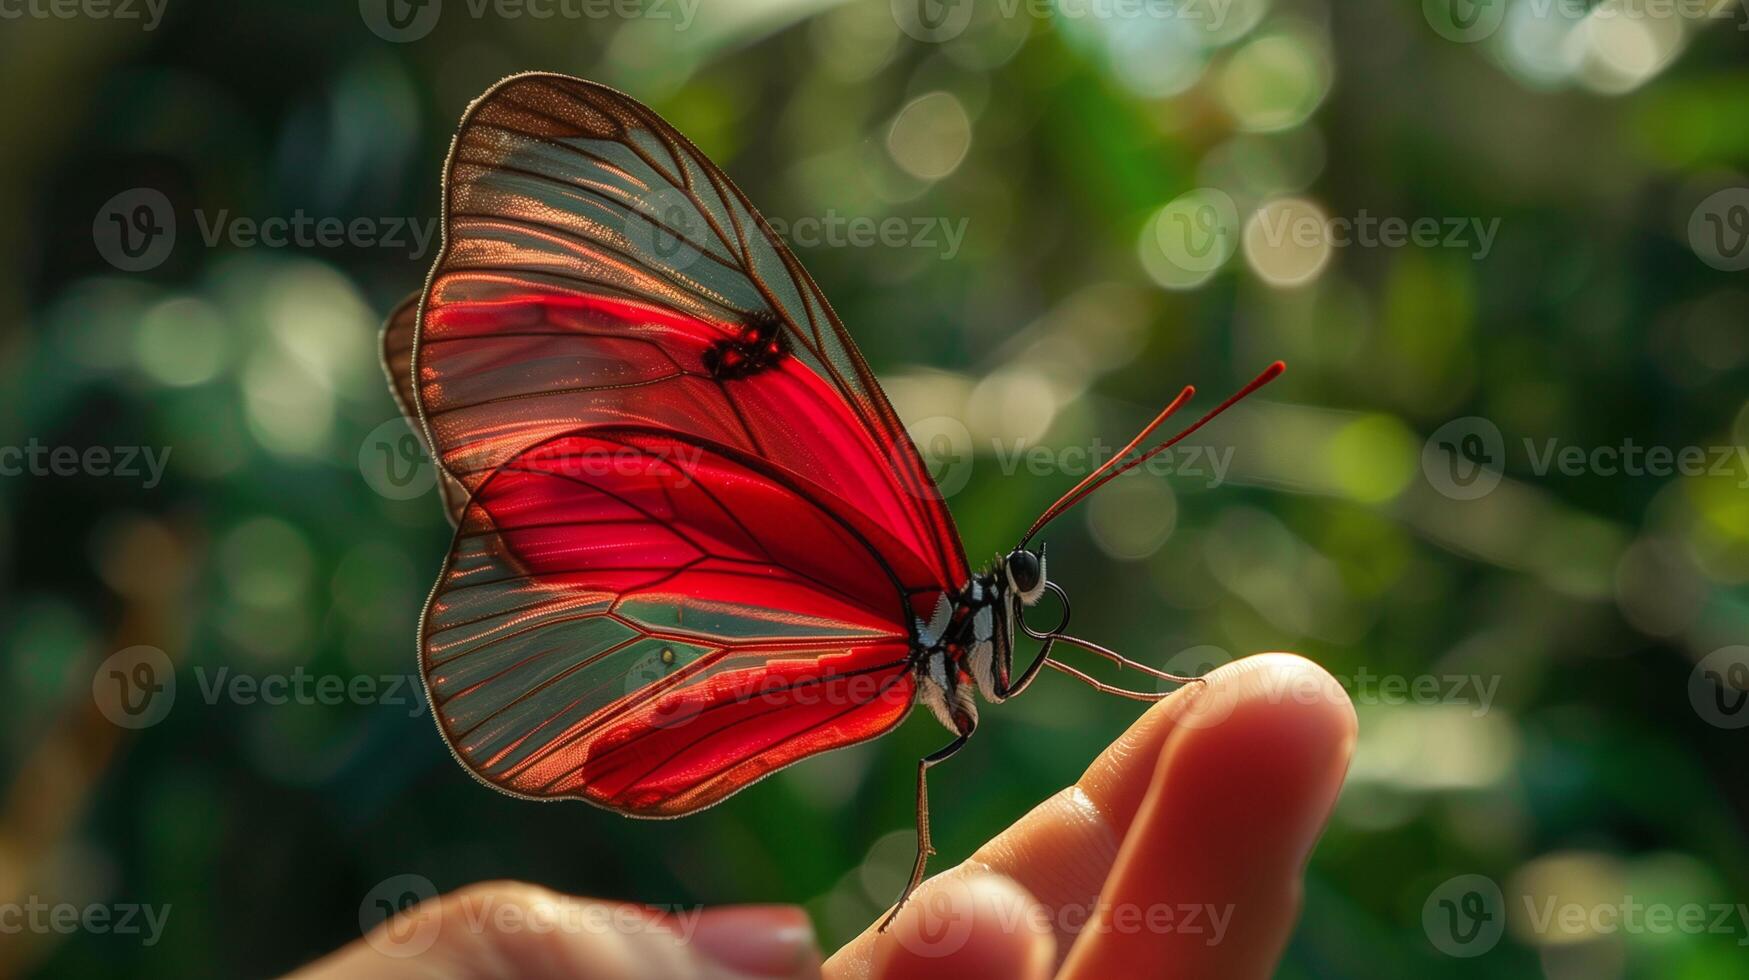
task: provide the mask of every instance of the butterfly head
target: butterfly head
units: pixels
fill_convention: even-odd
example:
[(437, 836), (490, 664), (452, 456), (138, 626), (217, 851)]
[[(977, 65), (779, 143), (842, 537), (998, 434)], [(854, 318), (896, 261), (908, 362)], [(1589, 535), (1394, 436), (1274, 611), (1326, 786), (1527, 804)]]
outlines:
[(1046, 571), (1045, 550), (1042, 545), (1036, 553), (1023, 546), (1013, 550), (1003, 559), (1003, 569), (1009, 589), (1027, 607), (1037, 603), (1046, 590)]

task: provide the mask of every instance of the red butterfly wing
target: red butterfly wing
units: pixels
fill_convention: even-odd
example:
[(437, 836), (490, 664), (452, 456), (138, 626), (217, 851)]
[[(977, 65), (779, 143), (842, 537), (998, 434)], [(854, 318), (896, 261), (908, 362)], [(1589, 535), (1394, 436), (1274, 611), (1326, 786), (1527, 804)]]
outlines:
[[(397, 405), (428, 452), (423, 428), (419, 420), (411, 371), (412, 353), (417, 324), (418, 306), (422, 293), (414, 293), (401, 301), (389, 314), (381, 333), (379, 356)], [(437, 468), (437, 480), (442, 503), (452, 525), (457, 524), (467, 500), (467, 490), (441, 466)]]
[[(577, 426), (633, 422), (689, 432), (760, 456), (836, 492), (842, 504), (868, 514), (940, 569), (946, 586), (963, 584), (967, 568), (956, 532), (896, 415), (815, 284), (723, 173), (648, 108), (608, 88), (561, 76), (536, 74), (507, 78), (468, 109), (452, 149), (445, 184), (445, 248), (427, 284), (412, 368), (430, 440), (444, 466), (469, 488), (527, 445)], [(757, 317), (774, 316), (787, 349), (785, 369), (736, 380), (713, 377), (701, 361), (705, 352)]]
[[(409, 374), (415, 405), (440, 465), (472, 496), (422, 629), (422, 661), (439, 724), (459, 758), (480, 778), (517, 794), (579, 797), (640, 815), (679, 815), (709, 804), (791, 760), (881, 733), (902, 719), (913, 692), (910, 625), (969, 576), (956, 532), (912, 444), (816, 286), (726, 177), (646, 107), (601, 86), (549, 74), (511, 77), (469, 108), (452, 149), (445, 186), (445, 244), (419, 308)], [(569, 461), (608, 455), (617, 444), (621, 468), (574, 473)]]
[(599, 427), (549, 440), (521, 453), (481, 482), (464, 514), (455, 546), (430, 601), (423, 628), (423, 665), (440, 726), (458, 757), (477, 775), (500, 788), (532, 796), (573, 796), (639, 815), (675, 815), (699, 808), (802, 756), (881, 734), (905, 716), (914, 694), (901, 576), (923, 574), (922, 568), (893, 569), (881, 555), (904, 553), (880, 526), (832, 511), (821, 488), (799, 483), (759, 459), (656, 430)]

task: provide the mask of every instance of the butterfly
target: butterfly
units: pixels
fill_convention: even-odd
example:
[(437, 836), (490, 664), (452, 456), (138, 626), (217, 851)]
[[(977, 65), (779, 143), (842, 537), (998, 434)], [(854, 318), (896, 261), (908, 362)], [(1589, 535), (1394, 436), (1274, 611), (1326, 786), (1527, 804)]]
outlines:
[[(389, 314), (380, 351), (393, 395), (430, 452), (455, 536), (418, 624), (419, 664), (436, 725), (455, 758), (479, 781), (517, 797), (578, 799), (637, 818), (695, 814), (795, 761), (889, 732), (920, 702), (951, 732), (951, 742), (916, 767), (917, 851), (911, 878), (883, 928), (922, 880), (930, 848), (926, 773), (965, 745), (978, 725), (978, 698), (997, 704), (1024, 691), (1047, 666), (1106, 691), (1148, 701), (1165, 695), (1110, 687), (1051, 656), (1055, 643), (1068, 643), (1166, 681), (1188, 682), (1067, 634), (1068, 596), (1049, 576), (1039, 531), (1082, 498), (1176, 442), (1282, 371), (1280, 362), (1175, 438), (1138, 455), (1138, 447), (1193, 394), (1187, 387), (1127, 446), (1047, 509), (1009, 552), (981, 571), (970, 568), (948, 508), (904, 427), (818, 286), (726, 175), (654, 112), (621, 92), (560, 74), (530, 73), (505, 78), (466, 109), (443, 171), (442, 246), (424, 287)], [(1021, 613), (1050, 594), (1062, 605), (1052, 630), (1029, 627)], [(1017, 671), (1016, 628), (1042, 645)]]

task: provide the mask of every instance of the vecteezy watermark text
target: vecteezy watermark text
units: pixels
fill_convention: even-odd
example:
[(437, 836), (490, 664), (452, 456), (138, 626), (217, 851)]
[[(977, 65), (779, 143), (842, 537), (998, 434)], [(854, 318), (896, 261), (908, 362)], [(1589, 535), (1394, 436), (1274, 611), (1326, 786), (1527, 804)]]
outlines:
[(1423, 907), (1423, 928), (1433, 946), (1450, 956), (1465, 958), (1479, 956), (1491, 950), (1501, 939), (1508, 916), (1526, 933), (1541, 937), (1567, 937), (1578, 939), (1615, 934), (1660, 935), (1722, 935), (1735, 937), (1737, 946), (1749, 946), (1749, 904), (1728, 902), (1647, 902), (1629, 893), (1599, 901), (1564, 900), (1558, 895), (1522, 893), (1511, 903), (1495, 880), (1479, 874), (1467, 874), (1448, 879), (1431, 892)]
[[(459, 7), (475, 22), (491, 18), (502, 20), (571, 21), (639, 20), (672, 23), (674, 31), (685, 31), (692, 25), (702, 0), (463, 0)], [(426, 37), (441, 19), (445, 0), (359, 0), (360, 16), (368, 28), (381, 39), (396, 43), (414, 42)]]
[[(1469, 707), (1472, 717), (1482, 717), (1492, 709), (1503, 679), (1502, 675), (1446, 672), (1414, 674), (1378, 672), (1363, 666), (1352, 672), (1333, 672), (1334, 686), (1323, 676), (1302, 675), (1268, 678), (1262, 693), (1268, 703), (1313, 705), (1324, 703), (1396, 707), (1412, 705), (1420, 707), (1447, 706)], [(1228, 718), (1237, 702), (1238, 693), (1230, 686), (1211, 685), (1196, 689), (1196, 696), (1175, 722), (1184, 727), (1212, 727)], [(1157, 665), (1168, 674), (1201, 678), (1236, 659), (1226, 650), (1212, 645), (1199, 645), (1175, 653)], [(1156, 689), (1163, 692), (1177, 688), (1176, 682), (1160, 680)]]
[(152, 947), (159, 943), (171, 911), (169, 904), (117, 903), (90, 903), (52, 902), (32, 895), (21, 902), (0, 903), (0, 935), (15, 935), (23, 933), (68, 935), (76, 933), (140, 936), (141, 946)]
[(1684, 903), (1644, 902), (1631, 895), (1623, 895), (1618, 901), (1589, 903), (1561, 901), (1555, 896), (1526, 896), (1522, 897), (1527, 923), (1536, 934), (1601, 935), (1615, 933), (1666, 935), (1674, 933), (1728, 935), (1736, 936), (1737, 946), (1749, 946), (1749, 903)]
[[(976, 914), (980, 922), (993, 915), (988, 924), (1005, 934), (1105, 935), (1172, 935), (1191, 937), (1209, 947), (1223, 943), (1236, 910), (1236, 904), (1181, 902), (1135, 903), (1098, 900), (1089, 903), (1067, 902), (1050, 907), (1001, 903)], [(978, 905), (969, 890), (973, 887), (967, 878), (950, 874), (937, 878), (911, 899), (929, 924), (925, 929), (900, 931), (897, 939), (911, 954), (929, 960), (957, 954), (972, 939), (973, 911)]]
[(1216, 33), (1226, 25), (1233, 0), (890, 0), (890, 9), (896, 24), (909, 36), (918, 41), (941, 44), (963, 34), (980, 8), (989, 12), (985, 16), (1008, 21), (1024, 16), (1045, 24), (1057, 19), (1132, 23), (1151, 20), (1183, 22)]
[(702, 906), (601, 903), (557, 895), (535, 903), (503, 898), (488, 890), (466, 889), (439, 900), (434, 884), (423, 875), (408, 873), (385, 878), (364, 895), (359, 907), (359, 925), (368, 945), (386, 957), (412, 957), (429, 950), (443, 931), (460, 929), (472, 934), (604, 935), (631, 936), (656, 931), (684, 943), (690, 941), (705, 910)]
[[(578, 443), (570, 452), (566, 446), (554, 446), (523, 462), (530, 474), (553, 479), (590, 480), (617, 478), (628, 480), (652, 480), (678, 490), (690, 485), (706, 451), (701, 447), (677, 445), (629, 446)], [(388, 499), (403, 500), (419, 497), (437, 485), (437, 473), (422, 438), (404, 420), (395, 418), (377, 425), (362, 441), (357, 459), (362, 477), (377, 492)], [(469, 458), (465, 453), (451, 464), (464, 469), (472, 466), (495, 467), (500, 462), (487, 458)]]
[[(1087, 445), (1044, 446), (1025, 439), (991, 439), (979, 447), (965, 422), (956, 416), (944, 415), (920, 418), (906, 427), (934, 483), (931, 492), (940, 498), (950, 497), (967, 487), (980, 455), (993, 459), (999, 473), (1012, 477), (1022, 470), (1033, 476), (1085, 476), (1111, 460), (1121, 447), (1111, 445), (1096, 437)], [(1186, 443), (1157, 454), (1136, 468), (1142, 473), (1201, 481), (1208, 489), (1224, 484), (1234, 459), (1235, 447)]]
[[(288, 673), (259, 674), (232, 670), (229, 666), (213, 669), (198, 665), (193, 670), (197, 699), (210, 707), (222, 702), (245, 706), (303, 706), (378, 705), (403, 709), (410, 718), (424, 714), (428, 705), (421, 679), (413, 674), (323, 674), (297, 666)], [(168, 717), (179, 696), (176, 667), (161, 649), (142, 645), (123, 649), (105, 659), (93, 673), (91, 691), (98, 710), (116, 726), (135, 730), (149, 728)]]
[(963, 243), (969, 219), (922, 216), (890, 216), (879, 218), (868, 216), (843, 215), (829, 208), (823, 215), (787, 219), (780, 217), (766, 218), (763, 223), (778, 237), (795, 247), (869, 248), (879, 246), (890, 248), (912, 248), (936, 251), (943, 260), (951, 260), (957, 255)]
[(287, 673), (259, 675), (232, 671), (228, 666), (209, 671), (203, 667), (194, 668), (195, 679), (202, 701), (211, 706), (221, 701), (241, 705), (264, 704), (270, 706), (334, 706), (349, 704), (403, 707), (409, 717), (418, 717), (427, 709), (420, 679), (408, 674), (358, 675), (323, 674), (310, 672), (300, 666)]
[(140, 480), (143, 489), (152, 490), (161, 482), (172, 447), (128, 446), (47, 446), (33, 436), (22, 446), (0, 446), (0, 477), (55, 477), (68, 478), (78, 476)]
[(0, 0), (0, 21), (31, 19), (48, 20), (106, 20), (139, 22), (142, 31), (154, 31), (160, 23), (169, 0)]
[[(298, 208), (289, 214), (262, 217), (237, 215), (227, 208), (211, 211), (197, 208), (192, 212), (203, 247), (297, 249), (380, 248), (403, 253), (415, 261), (429, 254), (438, 233), (438, 219), (401, 216), (316, 216)], [(143, 272), (157, 267), (170, 257), (177, 240), (178, 216), (167, 195), (153, 188), (134, 188), (114, 195), (100, 207), (93, 221), (93, 240), (99, 254), (114, 267), (124, 272)]]
[[(1574, 27), (1587, 23), (1613, 21), (1680, 21), (1690, 23), (1728, 19), (1740, 11), (1749, 11), (1749, 3), (1744, 0), (1541, 0), (1422, 0), (1424, 17), (1436, 33), (1450, 41), (1461, 43), (1476, 43), (1492, 37), (1503, 25), (1509, 9), (1515, 6), (1529, 19), (1538, 22), (1563, 22)], [(1738, 24), (1738, 31), (1749, 31), (1749, 16)]]
[(1471, 258), (1480, 261), (1490, 254), (1501, 219), (1461, 216), (1404, 218), (1371, 214), (1367, 209), (1359, 209), (1354, 216), (1323, 217), (1296, 209), (1264, 208), (1255, 213), (1255, 227), (1267, 245), (1275, 249), (1289, 243), (1302, 248), (1315, 248), (1326, 242), (1333, 247), (1453, 249), (1467, 249)]
[(1659, 445), (1644, 446), (1627, 437), (1620, 445), (1581, 446), (1561, 444), (1558, 439), (1550, 438), (1537, 442), (1526, 437), (1524, 447), (1532, 472), (1542, 477), (1552, 471), (1567, 476), (1586, 475), (1667, 478), (1679, 475), (1689, 477), (1730, 477), (1739, 489), (1749, 489), (1749, 447), (1734, 445), (1672, 447)]
[[(1749, 445), (1676, 446), (1643, 444), (1629, 437), (1618, 443), (1591, 445), (1565, 443), (1557, 437), (1522, 438), (1523, 458), (1528, 469), (1539, 478), (1551, 475), (1666, 479), (1678, 477), (1732, 480), (1737, 489), (1749, 489)], [(1505, 468), (1507, 443), (1499, 428), (1488, 418), (1469, 416), (1446, 423), (1430, 436), (1422, 448), (1423, 475), (1438, 492), (1452, 499), (1469, 500), (1485, 496), (1499, 484)]]
[(235, 248), (267, 247), (272, 248), (382, 248), (404, 252), (414, 260), (424, 258), (437, 232), (438, 223), (436, 218), (416, 219), (402, 216), (341, 218), (333, 216), (315, 217), (298, 208), (291, 215), (260, 218), (233, 216), (227, 208), (212, 214), (197, 208), (194, 213), (203, 243), (209, 248), (218, 246), (221, 240)]
[[(1028, 444), (1025, 440), (991, 440), (991, 451), (1003, 476), (1012, 476), (1023, 468), (1032, 476), (1066, 475), (1083, 477), (1097, 469), (1114, 455), (1117, 447), (1109, 446), (1096, 438), (1091, 445), (1054, 447)], [(1204, 485), (1211, 490), (1223, 484), (1236, 452), (1234, 446), (1181, 445), (1155, 455), (1137, 467), (1137, 471), (1157, 476), (1171, 476), (1204, 481)]]

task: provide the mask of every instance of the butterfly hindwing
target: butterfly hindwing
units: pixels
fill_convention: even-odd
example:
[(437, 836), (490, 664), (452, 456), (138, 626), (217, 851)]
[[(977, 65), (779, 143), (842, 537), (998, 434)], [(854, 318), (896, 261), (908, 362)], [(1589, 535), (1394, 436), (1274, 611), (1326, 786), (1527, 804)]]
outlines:
[(535, 796), (573, 796), (639, 815), (665, 815), (703, 807), (796, 758), (880, 734), (904, 717), (912, 696), (904, 597), (876, 548), (893, 544), (878, 527), (837, 516), (820, 503), (818, 488), (800, 486), (756, 460), (657, 431), (597, 428), (548, 440), (499, 467), (473, 494), (422, 626), (422, 664), (437, 721), (457, 756), (482, 779), (512, 792)]

